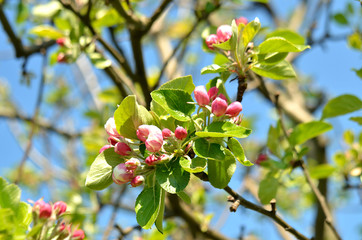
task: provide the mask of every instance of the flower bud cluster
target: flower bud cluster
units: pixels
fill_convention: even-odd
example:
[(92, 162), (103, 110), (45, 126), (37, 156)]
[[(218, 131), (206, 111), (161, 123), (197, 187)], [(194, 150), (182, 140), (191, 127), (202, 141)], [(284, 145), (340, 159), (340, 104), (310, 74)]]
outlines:
[[(216, 34), (210, 34), (205, 40), (206, 44), (210, 50), (214, 50), (216, 49), (212, 46), (215, 44), (217, 44), (222, 43), (227, 41), (231, 38), (232, 34), (232, 29), (230, 25), (220, 25), (217, 29)], [(248, 21), (247, 20), (246, 18), (242, 17), (235, 19), (236, 26), (237, 25), (242, 24), (246, 25)]]
[(242, 106), (240, 102), (236, 101), (230, 104), (228, 104), (228, 102), (226, 98), (222, 93), (218, 94), (218, 89), (215, 87), (210, 88), (207, 92), (204, 86), (199, 86), (195, 88), (194, 93), (196, 101), (200, 107), (204, 107), (210, 105), (211, 103), (211, 112), (217, 117), (226, 116), (230, 118), (234, 118), (237, 117), (242, 110)]
[[(57, 239), (61, 240), (65, 239), (76, 240), (81, 240), (85, 238), (84, 231), (80, 229), (76, 229), (72, 232), (71, 228), (71, 224), (63, 221), (63, 215), (67, 209), (67, 204), (62, 201), (58, 201), (53, 204), (44, 202), (44, 199), (40, 199), (34, 202), (32, 210), (33, 214), (33, 221), (35, 226), (40, 221), (44, 229), (49, 231), (47, 234), (53, 239)], [(42, 234), (40, 230), (38, 234)]]

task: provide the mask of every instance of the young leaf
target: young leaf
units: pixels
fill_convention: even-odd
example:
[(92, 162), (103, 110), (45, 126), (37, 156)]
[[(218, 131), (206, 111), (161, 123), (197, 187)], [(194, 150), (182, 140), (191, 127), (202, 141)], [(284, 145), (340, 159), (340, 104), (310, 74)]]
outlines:
[(261, 64), (259, 63), (254, 65), (251, 69), (254, 72), (262, 76), (277, 80), (280, 80), (294, 78), (296, 77), (296, 74), (293, 68), (290, 63), (284, 60), (275, 65), (267, 65)]
[(177, 194), (185, 203), (190, 204), (191, 204), (191, 200), (189, 196), (183, 191), (179, 192)]
[(213, 159), (217, 161), (222, 161), (225, 159), (225, 155), (222, 149), (221, 145), (220, 145), (216, 143), (212, 143), (208, 142), (205, 138), (201, 138), (194, 141), (193, 148), (196, 154), (200, 157), (208, 159)]
[(352, 68), (352, 69), (361, 80), (362, 78), (362, 68), (358, 69)]
[(259, 185), (258, 195), (260, 200), (262, 204), (266, 204), (270, 203), (271, 200), (276, 197), (277, 192), (279, 185), (279, 184), (278, 180), (273, 177), (271, 177), (269, 176), (261, 181)]
[(230, 150), (232, 153), (236, 158), (239, 162), (245, 166), (251, 166), (254, 164), (250, 162), (250, 161), (246, 159), (244, 151), (240, 143), (237, 139), (233, 138), (230, 138), (227, 144), (230, 149)]
[(334, 127), (328, 123), (320, 121), (310, 121), (312, 122), (302, 123), (296, 126), (290, 136), (290, 141), (293, 146), (298, 145), (303, 143), (310, 139), (311, 139), (324, 133), (332, 129)]
[(222, 43), (217, 44), (213, 44), (213, 47), (221, 48), (220, 49), (229, 51), (232, 50), (231, 39), (232, 41), (231, 37), (230, 39)]
[(322, 119), (335, 117), (356, 111), (362, 109), (362, 101), (357, 97), (353, 95), (345, 94), (347, 95), (342, 95), (332, 99), (327, 103), (323, 110), (322, 117)]
[(275, 53), (263, 54), (259, 54), (257, 55), (258, 63), (268, 65), (274, 65), (280, 62), (285, 59), (288, 54), (287, 52), (273, 52)]
[(333, 166), (329, 164), (320, 164), (320, 165), (309, 168), (310, 176), (315, 179), (320, 179), (327, 178), (333, 174), (336, 170), (337, 169)]
[(206, 169), (207, 163), (206, 158), (196, 157), (192, 159), (182, 158), (180, 160), (180, 164), (183, 169), (191, 173), (195, 173), (204, 171)]
[(279, 29), (270, 33), (266, 36), (266, 39), (273, 37), (281, 37), (292, 43), (296, 45), (303, 45), (305, 44), (305, 40), (304, 37), (297, 33), (288, 29)]
[(191, 75), (189, 75), (187, 76), (181, 77), (173, 79), (169, 81), (168, 81), (162, 85), (161, 85), (159, 89), (175, 89), (182, 90), (190, 94), (192, 93), (195, 87), (194, 83), (193, 85), (193, 80)]
[(194, 102), (190, 94), (186, 92), (181, 90), (167, 89), (160, 89), (162, 90), (153, 91), (151, 94), (153, 100), (157, 103), (174, 118), (180, 121), (190, 121), (190, 116), (195, 110), (195, 105), (187, 103), (190, 102)]
[(208, 66), (207, 66), (203, 68), (202, 67), (201, 74), (217, 73), (220, 73), (226, 71), (227, 71), (227, 69), (216, 64), (212, 64)]
[(157, 166), (156, 173), (156, 179), (162, 188), (168, 192), (173, 194), (182, 191), (187, 185), (190, 179), (190, 173), (186, 171), (184, 171), (180, 165), (178, 160), (177, 160), (172, 161), (172, 162), (160, 165)]
[(54, 16), (58, 11), (62, 9), (62, 5), (58, 2), (56, 1), (52, 1), (44, 4), (39, 4), (35, 5), (32, 9), (32, 15), (36, 17), (43, 18), (50, 18)]
[(217, 161), (209, 159), (208, 162), (208, 175), (211, 185), (217, 188), (221, 189), (226, 187), (230, 181), (233, 174), (234, 174), (236, 167), (235, 157), (233, 155), (228, 149), (225, 149), (225, 159), (221, 161)]
[(207, 126), (204, 131), (200, 131), (195, 133), (197, 136), (202, 137), (228, 137), (245, 138), (251, 134), (251, 129), (245, 128), (241, 126), (236, 125), (230, 122), (214, 122)]
[(362, 125), (362, 117), (350, 117), (349, 120), (351, 120), (359, 124), (360, 125)]
[(51, 39), (57, 40), (56, 39), (64, 37), (64, 34), (59, 31), (51, 26), (45, 25), (39, 25), (34, 27), (28, 32), (37, 36)]
[(280, 158), (281, 156), (280, 136), (280, 132), (278, 126), (276, 127), (274, 127), (271, 125), (268, 132), (267, 146), (269, 149), (271, 153)]
[(136, 201), (135, 205), (136, 219), (138, 223), (142, 228), (147, 229), (151, 228), (151, 227), (156, 220), (157, 217), (159, 213), (161, 202), (161, 194), (162, 194), (160, 186), (156, 183), (153, 187), (145, 188), (143, 190), (137, 198)]
[(258, 50), (259, 48), (259, 54), (263, 54), (277, 52), (300, 52), (308, 48), (310, 48), (310, 46), (306, 45), (296, 45), (282, 37), (272, 37), (267, 39), (259, 45)]
[(85, 185), (93, 190), (101, 190), (107, 187), (112, 184), (112, 176), (113, 168), (124, 161), (120, 156), (120, 155), (114, 152), (114, 148), (109, 148), (99, 154), (95, 160), (92, 164), (86, 178), (86, 182)]
[(159, 211), (157, 218), (155, 222), (155, 225), (158, 231), (162, 234), (163, 234), (163, 221), (165, 206), (165, 190), (163, 189), (161, 189), (161, 202), (159, 208), (160, 208)]
[(243, 30), (242, 35), (243, 43), (244, 47), (246, 47), (248, 43), (252, 41), (254, 37), (258, 32), (259, 31), (261, 26), (260, 22), (258, 18), (254, 18), (256, 19), (252, 21), (247, 24)]
[(147, 109), (142, 106), (138, 105), (136, 101), (136, 97), (134, 95), (130, 95), (123, 99), (123, 100), (117, 109), (114, 114), (115, 123), (118, 131), (123, 137), (133, 139), (137, 139), (136, 131), (140, 125), (145, 124), (153, 124), (153, 118), (151, 114), (147, 110)]

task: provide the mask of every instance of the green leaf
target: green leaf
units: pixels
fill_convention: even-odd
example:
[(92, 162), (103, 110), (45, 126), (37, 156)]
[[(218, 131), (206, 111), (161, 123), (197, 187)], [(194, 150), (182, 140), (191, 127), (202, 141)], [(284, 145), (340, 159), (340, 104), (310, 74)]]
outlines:
[(261, 26), (260, 21), (258, 18), (254, 18), (256, 19), (252, 21), (247, 24), (243, 30), (242, 34), (243, 44), (245, 48), (249, 42), (251, 42), (260, 29)]
[(32, 15), (36, 17), (45, 18), (50, 18), (54, 16), (58, 11), (62, 9), (62, 8), (61, 4), (57, 1), (50, 1), (50, 2), (43, 4), (38, 4), (33, 7), (32, 11)]
[(231, 39), (230, 37), (230, 39), (222, 43), (217, 44), (213, 44), (213, 47), (216, 47), (220, 49), (229, 51), (232, 50)]
[(292, 43), (296, 45), (303, 45), (305, 44), (305, 40), (304, 37), (297, 33), (288, 29), (279, 29), (270, 33), (266, 36), (266, 39), (274, 37), (281, 37)]
[(24, 202), (20, 202), (17, 209), (16, 214), (17, 221), (19, 225), (25, 229), (27, 229), (27, 228), (32, 221), (32, 207), (28, 204)]
[(310, 46), (306, 45), (296, 45), (282, 37), (272, 37), (267, 39), (259, 45), (259, 54), (263, 54), (277, 52), (300, 52), (308, 48), (310, 48)]
[(288, 54), (287, 52), (283, 52), (279, 53), (278, 52), (274, 52), (274, 53), (263, 54), (259, 54), (257, 55), (258, 61), (258, 63), (268, 65), (273, 65), (278, 63), (284, 60)]
[(173, 79), (169, 81), (168, 81), (162, 85), (161, 85), (159, 89), (173, 89), (182, 90), (190, 94), (192, 93), (195, 87), (194, 83), (193, 85), (193, 80), (191, 75), (187, 75), (189, 76), (185, 76)]
[(281, 156), (280, 136), (280, 131), (278, 126), (276, 127), (274, 127), (271, 125), (268, 132), (267, 146), (269, 149), (271, 153), (280, 158)]
[(145, 188), (144, 189), (139, 195), (136, 200), (135, 206), (136, 218), (136, 219), (138, 223), (142, 228), (147, 229), (151, 228), (151, 227), (156, 220), (160, 209), (161, 201), (161, 196), (162, 194), (160, 186), (156, 183), (153, 187)]
[(220, 144), (208, 142), (205, 138), (201, 138), (194, 141), (193, 148), (196, 154), (200, 157), (222, 161), (225, 159), (225, 155), (222, 148)]
[(207, 66), (203, 68), (202, 67), (201, 74), (220, 73), (226, 71), (227, 71), (227, 69), (223, 67), (216, 64), (212, 64), (208, 66)]
[(269, 176), (261, 181), (259, 185), (258, 195), (260, 200), (262, 204), (269, 204), (272, 199), (275, 198), (276, 198), (277, 191), (279, 186), (279, 184), (278, 180), (273, 177), (271, 177)]
[(288, 79), (297, 77), (296, 76), (296, 74), (293, 68), (290, 63), (284, 60), (275, 65), (256, 64), (250, 69), (254, 72), (262, 76), (277, 80)]
[(145, 107), (139, 105), (136, 101), (136, 97), (133, 95), (125, 97), (117, 109), (114, 114), (115, 123), (118, 131), (123, 137), (133, 139), (138, 139), (136, 133), (139, 126), (145, 124), (152, 125), (154, 121), (152, 116)]
[(341, 25), (348, 25), (348, 20), (345, 16), (345, 15), (341, 13), (338, 13), (333, 16), (333, 17), (335, 21)]
[(246, 128), (241, 126), (239, 126), (230, 122), (225, 122), (219, 121), (221, 122), (213, 122), (208, 126), (206, 127), (204, 131), (200, 131), (195, 133), (197, 136), (202, 137), (228, 137), (245, 138), (251, 134), (251, 129)]
[(92, 52), (94, 53), (89, 53), (88, 55), (91, 61), (95, 66), (95, 67), (99, 69), (103, 69), (111, 66), (112, 64), (113, 63), (109, 60), (104, 58), (105, 57), (101, 54), (96, 52)]
[(347, 144), (352, 145), (354, 141), (354, 135), (353, 131), (350, 130), (346, 130), (343, 135), (343, 138), (344, 140)]
[(362, 125), (362, 117), (351, 117), (348, 119), (354, 121), (360, 125)]
[(361, 33), (357, 32), (354, 32), (354, 33), (348, 36), (348, 45), (352, 48), (358, 50), (362, 50), (362, 38)]
[(151, 94), (152, 99), (157, 103), (173, 117), (180, 121), (189, 121), (191, 115), (195, 110), (195, 105), (187, 103), (190, 102), (194, 102), (190, 94), (186, 92), (181, 90), (171, 89), (159, 89), (161, 90), (153, 91)]
[(191, 173), (196, 173), (201, 172), (205, 170), (207, 165), (207, 162), (205, 158), (197, 157), (196, 157), (192, 159), (182, 158), (180, 160), (180, 164), (183, 169)]
[(57, 28), (63, 31), (70, 31), (72, 28), (72, 26), (70, 22), (66, 19), (60, 18), (61, 17), (58, 17), (54, 18), (54, 23)]
[(353, 95), (345, 94), (347, 95), (342, 95), (332, 99), (327, 103), (323, 110), (322, 117), (322, 119), (335, 117), (356, 111), (362, 109), (362, 101), (357, 97)]
[(176, 193), (182, 191), (187, 185), (190, 179), (190, 173), (186, 171), (184, 171), (180, 165), (178, 160), (177, 160), (172, 161), (172, 162), (160, 165), (157, 166), (156, 173), (156, 179), (160, 185), (163, 189), (170, 193)]
[(97, 156), (95, 160), (92, 164), (86, 178), (86, 186), (93, 190), (101, 190), (107, 187), (112, 184), (112, 176), (113, 168), (124, 161), (119, 154), (114, 152), (114, 148), (109, 148), (104, 151)]
[(209, 180), (212, 186), (216, 188), (222, 189), (226, 187), (230, 181), (235, 171), (236, 167), (235, 157), (233, 155), (229, 150), (225, 149), (225, 159), (222, 161), (217, 161), (209, 159), (208, 162), (208, 174)]
[(109, 8), (111, 9), (102, 9), (98, 11), (97, 12), (96, 17), (97, 19), (92, 22), (92, 25), (97, 28), (104, 27), (110, 27), (114, 25), (117, 25), (125, 21), (122, 19), (114, 8)]
[(353, 68), (352, 70), (356, 73), (359, 78), (362, 79), (362, 68), (358, 69)]
[(320, 179), (327, 178), (333, 174), (335, 172), (336, 168), (333, 166), (329, 164), (323, 164), (309, 168), (310, 176), (315, 179)]
[(234, 138), (230, 138), (227, 144), (230, 149), (230, 150), (232, 153), (236, 158), (239, 162), (245, 166), (251, 166), (254, 164), (247, 160), (247, 159), (245, 155), (244, 150), (242, 146), (238, 140)]
[(4, 179), (0, 177), (0, 207), (3, 208), (9, 208), (16, 212), (20, 201), (21, 190), (20, 189), (17, 185), (13, 184), (8, 184), (5, 179)]
[(38, 35), (36, 36), (47, 38), (56, 40), (56, 39), (64, 37), (64, 34), (59, 31), (51, 26), (47, 25), (39, 25), (34, 27), (28, 32), (31, 34)]
[(158, 231), (163, 234), (163, 221), (165, 206), (165, 190), (163, 189), (161, 189), (161, 202), (159, 208), (160, 209), (157, 217), (155, 223), (155, 225)]
[(328, 123), (320, 121), (310, 121), (312, 122), (302, 123), (296, 126), (290, 136), (290, 141), (293, 146), (298, 145), (303, 143), (310, 139), (311, 139), (320, 135), (332, 129), (334, 127)]
[(178, 192), (177, 194), (185, 203), (190, 204), (191, 204), (191, 200), (189, 196), (183, 191)]

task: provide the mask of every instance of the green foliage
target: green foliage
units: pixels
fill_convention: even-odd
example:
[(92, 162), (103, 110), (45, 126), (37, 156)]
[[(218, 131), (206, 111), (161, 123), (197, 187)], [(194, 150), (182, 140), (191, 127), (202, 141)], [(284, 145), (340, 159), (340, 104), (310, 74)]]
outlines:
[(347, 95), (342, 95), (332, 99), (327, 103), (323, 110), (322, 117), (322, 119), (335, 117), (356, 111), (362, 109), (362, 101), (357, 97), (353, 95), (345, 94)]
[(109, 186), (112, 182), (112, 176), (113, 168), (124, 161), (119, 154), (115, 153), (114, 148), (109, 148), (99, 154), (95, 160), (92, 164), (88, 173), (85, 184), (86, 186), (93, 190), (100, 190), (104, 189)]
[(262, 204), (269, 204), (272, 199), (276, 198), (277, 190), (278, 192), (279, 183), (277, 179), (271, 176), (267, 176), (266, 178), (261, 181), (259, 185), (258, 196)]
[(181, 191), (188, 185), (190, 177), (190, 173), (186, 171), (184, 171), (182, 167), (180, 165), (178, 160), (174, 160), (169, 163), (163, 164), (157, 167), (156, 172), (156, 179), (157, 181), (163, 189), (170, 193), (174, 194)]
[(248, 23), (242, 31), (242, 43), (245, 48), (248, 44), (250, 42), (254, 39), (255, 36), (259, 31), (261, 27), (260, 21), (257, 17), (256, 19)]
[(334, 127), (328, 123), (320, 121), (311, 121), (313, 122), (302, 123), (296, 126), (290, 136), (290, 142), (293, 146), (298, 145), (302, 144), (308, 140), (318, 136), (332, 129)]
[(327, 178), (330, 177), (335, 171), (337, 169), (329, 164), (323, 164), (316, 166), (312, 167), (309, 169), (311, 177), (317, 179)]
[(207, 166), (207, 160), (204, 158), (200, 157), (196, 157), (192, 159), (185, 158), (181, 158), (180, 160), (180, 164), (183, 169), (191, 173), (196, 173), (201, 172), (205, 170)]
[(202, 74), (219, 73), (227, 71), (228, 70), (224, 67), (220, 66), (216, 64), (212, 64), (210, 65), (205, 67), (201, 69), (201, 74)]
[(244, 150), (240, 143), (237, 139), (233, 138), (230, 138), (227, 144), (230, 149), (230, 150), (235, 157), (239, 162), (245, 166), (252, 166), (253, 164), (248, 160), (247, 160), (245, 155)]
[(169, 81), (168, 81), (162, 85), (161, 85), (159, 89), (169, 89), (182, 90), (190, 94), (192, 93), (195, 87), (194, 83), (193, 85), (193, 80), (191, 75), (189, 75), (187, 76), (181, 77), (173, 79)]
[(226, 187), (230, 181), (235, 171), (236, 167), (235, 157), (233, 155), (229, 150), (225, 149), (224, 148), (225, 158), (222, 160), (218, 159), (220, 160), (209, 159), (208, 162), (208, 175), (211, 185), (215, 187), (221, 189)]
[(262, 42), (259, 46), (259, 53), (262, 54), (278, 52), (301, 52), (310, 47), (306, 45), (296, 45), (282, 37), (271, 37)]
[(207, 126), (204, 131), (202, 131), (196, 132), (196, 136), (203, 137), (230, 137), (245, 138), (251, 134), (251, 129), (245, 128), (241, 126), (236, 125), (230, 122), (214, 122)]
[(293, 68), (290, 63), (284, 60), (283, 60), (274, 65), (264, 64), (259, 63), (254, 65), (251, 69), (254, 72), (262, 76), (270, 78), (277, 80), (281, 80), (285, 79), (294, 78), (296, 77), (296, 74)]
[(47, 25), (39, 25), (34, 27), (28, 32), (35, 35), (39, 37), (47, 38), (56, 40), (56, 39), (64, 37), (64, 34), (59, 31), (51, 26)]

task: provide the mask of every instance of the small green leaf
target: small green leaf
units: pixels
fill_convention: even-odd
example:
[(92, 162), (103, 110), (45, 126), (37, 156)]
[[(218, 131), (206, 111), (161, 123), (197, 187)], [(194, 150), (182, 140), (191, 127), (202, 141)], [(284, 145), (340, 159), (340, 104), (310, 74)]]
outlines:
[(190, 102), (194, 102), (190, 94), (184, 91), (175, 89), (161, 89), (152, 92), (151, 95), (153, 100), (157, 103), (173, 117), (180, 121), (189, 121), (191, 115), (195, 110), (195, 105), (187, 103)]
[(259, 45), (259, 54), (263, 54), (277, 52), (299, 52), (303, 51), (308, 48), (310, 48), (310, 46), (306, 45), (296, 45), (282, 37), (272, 37), (267, 39)]
[(310, 121), (312, 122), (302, 123), (296, 126), (290, 136), (290, 141), (293, 146), (298, 145), (303, 143), (310, 139), (311, 139), (320, 135), (332, 129), (334, 127), (328, 123), (320, 121)]
[(243, 30), (242, 34), (243, 44), (245, 48), (249, 42), (251, 42), (260, 29), (261, 26), (260, 21), (258, 18), (254, 18), (256, 19), (252, 21), (247, 24)]
[(208, 162), (208, 175), (211, 185), (217, 188), (221, 189), (226, 187), (230, 181), (235, 171), (236, 167), (235, 157), (233, 155), (228, 149), (225, 149), (225, 159), (221, 161), (217, 161), (209, 159)]
[(190, 94), (192, 93), (195, 87), (194, 83), (193, 85), (193, 80), (191, 75), (187, 75), (189, 76), (185, 76), (173, 79), (169, 81), (168, 81), (162, 85), (161, 85), (159, 89), (173, 89), (182, 90)]
[(345, 15), (341, 13), (338, 13), (333, 16), (333, 17), (335, 21), (341, 25), (348, 25), (348, 20), (345, 16)]
[(322, 115), (322, 119), (335, 117), (356, 111), (362, 109), (362, 101), (357, 97), (353, 95), (345, 94), (347, 95), (342, 95), (332, 99), (328, 101), (328, 102), (324, 108), (323, 111)]
[(218, 161), (222, 161), (225, 159), (225, 155), (222, 148), (220, 144), (208, 142), (205, 138), (201, 138), (194, 141), (193, 148), (196, 154), (200, 157), (209, 159), (213, 159)]
[(180, 165), (178, 160), (173, 160), (172, 162), (160, 165), (157, 166), (156, 173), (156, 179), (160, 185), (163, 189), (170, 193), (176, 193), (182, 191), (187, 185), (190, 179), (190, 173), (186, 171), (184, 171)]
[(161, 202), (159, 208), (159, 212), (155, 222), (155, 225), (158, 231), (162, 234), (163, 234), (163, 221), (165, 206), (165, 190), (163, 189), (161, 189)]
[(183, 169), (191, 173), (195, 173), (204, 171), (206, 169), (207, 163), (206, 158), (196, 157), (192, 159), (182, 158), (180, 160), (180, 164)]
[(358, 69), (353, 68), (352, 70), (356, 73), (359, 78), (362, 79), (362, 68)]
[(212, 64), (208, 66), (207, 66), (203, 68), (202, 67), (201, 74), (217, 73), (220, 73), (226, 71), (227, 71), (227, 69), (216, 64)]
[(232, 38), (230, 38), (230, 39), (222, 43), (217, 44), (213, 44), (213, 47), (216, 47), (220, 49), (229, 51), (232, 50), (232, 44), (231, 46)]
[(31, 34), (38, 35), (36, 36), (47, 38), (56, 40), (56, 39), (64, 37), (64, 34), (59, 31), (51, 26), (47, 25), (39, 25), (34, 27), (28, 32)]
[(95, 160), (92, 164), (86, 178), (86, 182), (85, 185), (93, 190), (101, 190), (107, 187), (112, 184), (112, 176), (113, 168), (124, 161), (120, 156), (120, 155), (114, 152), (114, 148), (109, 148), (104, 151), (97, 156)]
[(280, 80), (294, 78), (296, 77), (296, 74), (293, 68), (290, 63), (284, 60), (275, 65), (256, 64), (250, 69), (254, 72), (262, 76), (277, 80)]
[(258, 63), (266, 65), (274, 65), (284, 60), (288, 54), (287, 52), (283, 52), (279, 53), (277, 52), (273, 52), (275, 53), (263, 54), (259, 54), (257, 55), (258, 61)]
[(233, 138), (230, 138), (227, 144), (230, 149), (230, 150), (239, 162), (245, 166), (251, 166), (254, 164), (247, 160), (247, 159), (245, 155), (244, 150), (240, 143), (237, 139)]
[(303, 45), (305, 44), (305, 40), (304, 37), (297, 33), (288, 29), (279, 29), (270, 33), (266, 36), (267, 40), (268, 38), (277, 37), (281, 37), (292, 43), (296, 45)]
[(142, 228), (147, 229), (151, 228), (151, 227), (156, 220), (159, 213), (161, 202), (161, 194), (162, 194), (160, 186), (156, 183), (153, 187), (145, 188), (143, 190), (139, 195), (136, 200), (135, 206), (136, 218), (136, 219), (138, 223)]
[(320, 179), (327, 178), (333, 174), (335, 172), (336, 168), (333, 166), (329, 164), (323, 164), (309, 168), (310, 176), (315, 179)]
[(280, 136), (280, 131), (278, 127), (274, 127), (271, 125), (268, 132), (267, 146), (269, 149), (271, 153), (280, 158), (281, 156)]
[(354, 140), (354, 133), (350, 130), (346, 130), (343, 135), (344, 141), (350, 145), (353, 144)]
[(32, 11), (32, 15), (36, 17), (45, 18), (50, 18), (54, 16), (58, 11), (62, 9), (62, 7), (60, 3), (56, 1), (52, 1), (44, 4), (38, 4), (33, 7)]
[(362, 125), (362, 117), (350, 117), (349, 120), (353, 121), (359, 124), (360, 125)]
[(358, 50), (362, 50), (362, 38), (361, 33), (357, 32), (354, 32), (354, 33), (348, 36), (348, 45), (352, 48)]
[(189, 196), (183, 191), (178, 192), (177, 194), (185, 203), (190, 204), (191, 204), (191, 200)]
[(258, 195), (261, 203), (264, 204), (268, 204), (274, 198), (276, 198), (277, 191), (279, 186), (279, 183), (277, 179), (269, 176), (261, 181), (259, 185)]
[(208, 126), (206, 127), (204, 131), (200, 131), (195, 133), (197, 136), (202, 137), (228, 137), (245, 138), (251, 134), (251, 129), (246, 128), (241, 126), (239, 126), (230, 122), (223, 122), (219, 121), (221, 122), (213, 122)]
[(140, 125), (147, 124), (151, 125), (154, 123), (152, 115), (149, 113), (145, 107), (139, 105), (136, 101), (136, 96), (132, 95), (123, 99), (123, 100), (117, 109), (114, 114), (115, 123), (118, 131), (123, 137), (133, 139), (138, 139), (136, 133), (137, 130)]

